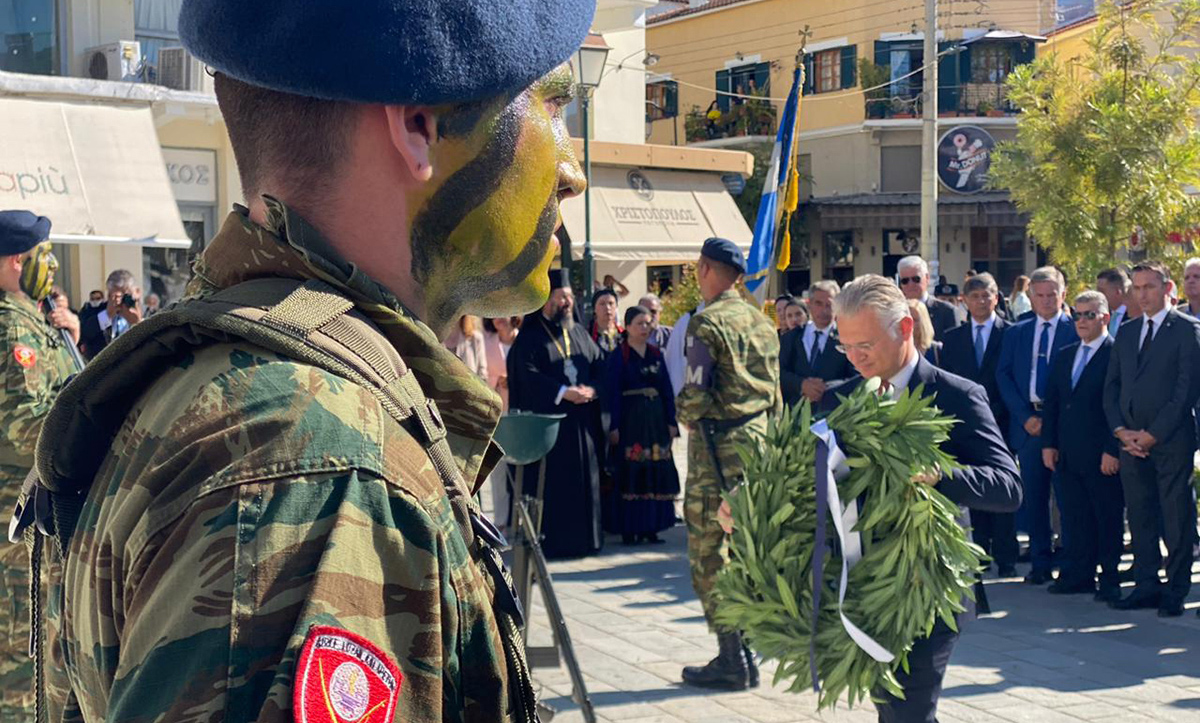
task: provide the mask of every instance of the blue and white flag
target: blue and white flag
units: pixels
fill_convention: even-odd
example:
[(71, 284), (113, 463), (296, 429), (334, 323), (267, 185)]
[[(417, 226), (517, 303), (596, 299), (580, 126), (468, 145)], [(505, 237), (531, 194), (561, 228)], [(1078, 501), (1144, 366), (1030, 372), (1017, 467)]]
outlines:
[(778, 233), (780, 202), (779, 193), (786, 188), (789, 168), (794, 159), (795, 130), (802, 79), (802, 67), (797, 67), (794, 73), (793, 84), (788, 96), (780, 122), (760, 202), (752, 244), (746, 263), (745, 285), (761, 304), (765, 299), (768, 278), (774, 263), (775, 240)]

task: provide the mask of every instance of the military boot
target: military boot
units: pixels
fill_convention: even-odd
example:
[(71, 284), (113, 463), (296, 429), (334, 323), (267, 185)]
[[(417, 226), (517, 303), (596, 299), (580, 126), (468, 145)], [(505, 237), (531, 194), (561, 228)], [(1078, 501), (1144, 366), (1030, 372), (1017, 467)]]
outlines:
[(760, 677), (753, 650), (745, 643), (743, 638), (742, 647), (746, 662), (748, 673), (748, 687), (753, 688), (757, 688), (760, 683)]
[(746, 655), (743, 650), (740, 633), (735, 632), (723, 632), (718, 634), (719, 651), (717, 656), (705, 666), (686, 666), (682, 672), (683, 683), (697, 687), (734, 691), (745, 690), (749, 685), (749, 674)]

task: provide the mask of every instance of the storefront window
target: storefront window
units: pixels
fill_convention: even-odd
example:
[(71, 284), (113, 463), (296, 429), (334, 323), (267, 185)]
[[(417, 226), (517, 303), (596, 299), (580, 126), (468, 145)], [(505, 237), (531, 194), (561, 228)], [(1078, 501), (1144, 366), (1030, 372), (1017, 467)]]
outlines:
[(970, 267), (978, 272), (989, 272), (994, 276), (999, 287), (1003, 290), (1010, 289), (1017, 276), (1025, 273), (1025, 249), (1027, 241), (1024, 228), (1017, 227), (1001, 228), (976, 227), (971, 229), (971, 256)]
[(56, 0), (10, 0), (8, 7), (0, 10), (0, 37), (3, 41), (3, 54), (0, 58), (0, 70), (20, 73), (50, 75), (59, 74), (59, 54), (56, 9)]
[(854, 254), (853, 235), (852, 231), (825, 232), (825, 244), (826, 248), (825, 261), (826, 268), (854, 268)]

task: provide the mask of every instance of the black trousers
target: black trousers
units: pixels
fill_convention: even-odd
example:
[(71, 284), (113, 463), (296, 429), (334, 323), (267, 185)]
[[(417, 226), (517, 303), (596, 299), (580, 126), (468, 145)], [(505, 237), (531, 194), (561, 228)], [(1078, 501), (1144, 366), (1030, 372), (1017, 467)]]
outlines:
[[(1190, 591), (1193, 550), (1197, 537), (1197, 513), (1191, 479), (1193, 472), (1193, 453), (1190, 445), (1173, 443), (1169, 446), (1155, 446), (1146, 460), (1121, 452), (1121, 477), (1132, 540), (1136, 591), (1148, 593), (1159, 592), (1173, 601), (1182, 601)], [(1165, 587), (1160, 588), (1158, 570), (1162, 564), (1159, 543), (1160, 533), (1168, 553), (1165, 569), (1167, 580)]]
[(1061, 493), (1060, 508), (1066, 543), (1066, 557), (1059, 576), (1069, 583), (1095, 581), (1097, 564), (1101, 567), (1100, 586), (1119, 586), (1118, 566), (1123, 546), (1123, 521), (1124, 501), (1121, 481), (1118, 476), (1104, 476), (1099, 469), (1099, 459), (1095, 459), (1094, 469), (1090, 463), (1086, 469), (1061, 463), (1058, 469)]
[[(876, 704), (879, 723), (936, 723), (936, 712), (948, 663), (960, 634), (938, 620), (929, 637), (917, 640), (908, 656), (910, 671), (906, 674), (901, 670), (897, 672), (897, 677), (904, 691), (906, 697), (903, 701), (885, 693), (880, 694), (886, 701)], [(963, 620), (959, 617), (958, 623), (961, 630)]]
[(1015, 517), (1015, 513), (996, 513), (977, 510), (971, 510), (972, 536), (974, 541), (982, 547), (999, 567), (1013, 566), (1017, 563), (1018, 551)]

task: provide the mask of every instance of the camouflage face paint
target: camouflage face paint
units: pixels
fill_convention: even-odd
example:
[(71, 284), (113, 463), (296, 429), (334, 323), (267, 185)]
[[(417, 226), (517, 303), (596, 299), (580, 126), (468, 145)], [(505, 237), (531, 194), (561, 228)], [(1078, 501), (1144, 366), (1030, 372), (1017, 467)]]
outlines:
[(417, 200), (412, 232), (413, 277), (424, 288), (427, 322), (435, 329), (445, 328), (463, 312), (485, 316), (500, 316), (531, 311), (544, 301), (548, 292), (547, 269), (556, 250), (551, 237), (559, 222), (558, 201), (563, 188), (576, 193), (583, 191), (583, 177), (561, 114), (573, 96), (573, 80), (568, 66), (557, 69), (514, 98), (503, 98), (454, 110), (439, 123), (440, 137), (432, 152), (435, 176), (426, 197)]
[(23, 262), (20, 282), (22, 290), (32, 299), (39, 301), (48, 296), (52, 287), (55, 273), (59, 267), (57, 260), (52, 251), (52, 247), (50, 241), (45, 241), (31, 249)]

